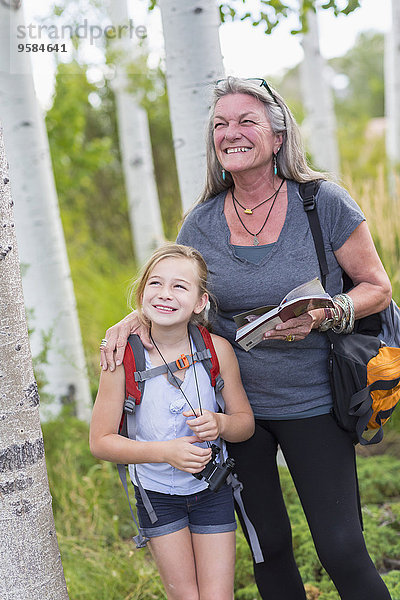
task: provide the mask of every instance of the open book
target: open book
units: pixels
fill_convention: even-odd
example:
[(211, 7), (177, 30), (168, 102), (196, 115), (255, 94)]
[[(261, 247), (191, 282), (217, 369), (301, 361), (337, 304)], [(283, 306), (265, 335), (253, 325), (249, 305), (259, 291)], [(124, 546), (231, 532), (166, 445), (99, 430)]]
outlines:
[(275, 328), (277, 324), (281, 323), (314, 309), (326, 307), (333, 307), (333, 303), (332, 299), (328, 293), (326, 293), (319, 279), (314, 277), (314, 279), (299, 286), (290, 291), (283, 299), (279, 305), (274, 307), (268, 306), (260, 307), (234, 316), (235, 322), (238, 328), (235, 339), (244, 350), (248, 351), (262, 340), (265, 332)]

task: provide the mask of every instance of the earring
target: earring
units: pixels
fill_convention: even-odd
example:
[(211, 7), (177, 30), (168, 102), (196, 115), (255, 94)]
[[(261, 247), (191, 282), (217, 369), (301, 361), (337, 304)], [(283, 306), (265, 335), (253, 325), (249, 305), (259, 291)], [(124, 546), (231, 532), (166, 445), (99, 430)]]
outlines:
[(273, 154), (273, 168), (274, 174), (276, 177), (277, 173), (277, 163), (276, 154)]
[(225, 169), (222, 169), (222, 178), (224, 182), (226, 179), (226, 173)]

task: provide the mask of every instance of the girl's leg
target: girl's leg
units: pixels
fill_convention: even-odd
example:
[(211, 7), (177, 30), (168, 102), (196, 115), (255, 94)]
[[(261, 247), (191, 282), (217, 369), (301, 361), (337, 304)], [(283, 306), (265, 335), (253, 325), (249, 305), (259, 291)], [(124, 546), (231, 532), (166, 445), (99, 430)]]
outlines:
[(200, 600), (233, 600), (234, 586), (235, 550), (235, 531), (211, 534), (199, 534), (193, 533), (192, 537), (196, 566), (197, 580)]
[(269, 422), (269, 426), (278, 438), (294, 481), (305, 512), (320, 560), (335, 584), (342, 600), (390, 600), (390, 594), (374, 566), (366, 548), (360, 523), (357, 498), (357, 487), (354, 448), (348, 434), (340, 429), (330, 414), (317, 417), (289, 421)]
[[(228, 445), (229, 455), (235, 459), (235, 471), (243, 485), (242, 497), (247, 514), (256, 529), (265, 561), (254, 565), (255, 578), (261, 597), (268, 600), (306, 600), (306, 596), (301, 578), (293, 556), (291, 529), (281, 490), (278, 471), (276, 462), (277, 442), (273, 434), (262, 427), (260, 422), (256, 422), (255, 434), (247, 441)], [(247, 533), (241, 519), (244, 534)]]
[(165, 588), (168, 600), (200, 600), (198, 589), (196, 574), (196, 567), (192, 542), (192, 535), (187, 526), (185, 528), (173, 533), (151, 538), (149, 546)]

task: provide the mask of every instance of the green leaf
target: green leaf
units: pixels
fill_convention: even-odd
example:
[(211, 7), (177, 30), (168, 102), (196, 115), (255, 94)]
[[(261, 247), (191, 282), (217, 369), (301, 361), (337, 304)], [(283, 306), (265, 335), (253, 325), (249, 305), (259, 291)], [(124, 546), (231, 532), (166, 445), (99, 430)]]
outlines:
[(357, 0), (348, 0), (348, 3), (346, 7), (340, 11), (343, 14), (347, 15), (352, 12), (356, 9), (360, 7), (360, 2)]

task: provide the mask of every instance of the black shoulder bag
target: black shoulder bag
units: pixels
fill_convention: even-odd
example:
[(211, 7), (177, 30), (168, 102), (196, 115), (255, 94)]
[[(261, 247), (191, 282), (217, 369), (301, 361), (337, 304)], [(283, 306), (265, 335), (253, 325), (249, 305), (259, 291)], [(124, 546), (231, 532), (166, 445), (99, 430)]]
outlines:
[[(400, 310), (392, 299), (391, 305), (384, 310), (356, 321), (353, 333), (345, 335), (334, 333), (331, 329), (326, 332), (330, 343), (329, 370), (333, 399), (333, 414), (340, 427), (351, 433), (354, 443), (365, 445), (375, 444), (381, 441), (383, 437), (382, 425), (388, 420), (400, 398)], [(299, 191), (308, 219), (316, 250), (324, 289), (329, 271), (323, 241), (323, 236), (317, 211), (316, 196), (320, 187), (321, 179), (299, 184)], [(347, 291), (355, 286), (347, 274), (343, 273), (343, 291)], [(365, 430), (377, 430), (373, 437), (363, 438)]]

